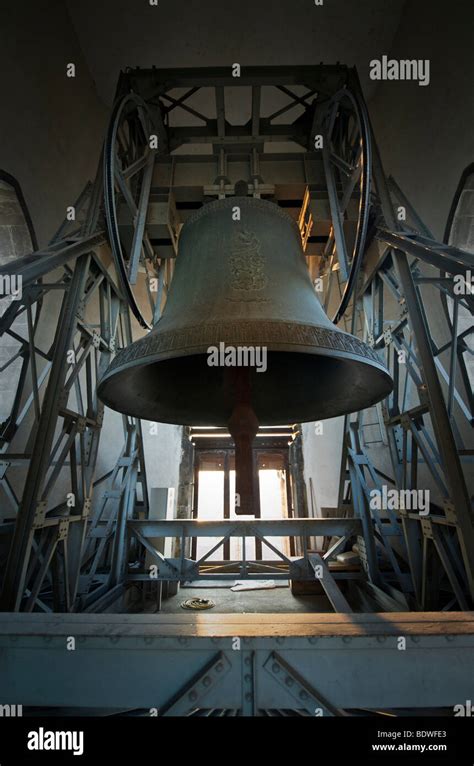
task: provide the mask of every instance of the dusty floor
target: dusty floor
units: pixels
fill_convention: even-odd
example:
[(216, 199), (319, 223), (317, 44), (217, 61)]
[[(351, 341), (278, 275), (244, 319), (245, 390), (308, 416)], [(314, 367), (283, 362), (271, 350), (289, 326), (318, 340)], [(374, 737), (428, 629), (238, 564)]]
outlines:
[(162, 601), (162, 612), (166, 613), (175, 612), (183, 612), (180, 605), (185, 599), (198, 598), (208, 598), (215, 602), (215, 606), (211, 611), (218, 613), (245, 613), (304, 612), (332, 612), (333, 610), (329, 602), (325, 596), (310, 595), (300, 596), (293, 596), (289, 587), (279, 587), (275, 589), (233, 592), (228, 588), (195, 588), (181, 587), (176, 595)]

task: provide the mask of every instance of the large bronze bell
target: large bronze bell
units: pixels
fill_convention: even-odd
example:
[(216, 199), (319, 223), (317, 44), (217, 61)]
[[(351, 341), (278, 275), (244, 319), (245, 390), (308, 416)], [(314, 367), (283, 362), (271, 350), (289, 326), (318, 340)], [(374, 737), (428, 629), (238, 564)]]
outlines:
[(199, 426), (228, 426), (236, 441), (236, 462), (249, 464), (252, 439), (259, 425), (276, 425), (325, 419), (366, 408), (384, 398), (392, 389), (392, 379), (374, 351), (360, 340), (334, 326), (327, 317), (312, 286), (301, 245), (300, 231), (292, 219), (276, 204), (251, 197), (235, 197), (208, 203), (191, 215), (181, 230), (175, 272), (163, 314), (149, 334), (118, 353), (102, 379), (97, 394), (112, 409), (152, 421)]

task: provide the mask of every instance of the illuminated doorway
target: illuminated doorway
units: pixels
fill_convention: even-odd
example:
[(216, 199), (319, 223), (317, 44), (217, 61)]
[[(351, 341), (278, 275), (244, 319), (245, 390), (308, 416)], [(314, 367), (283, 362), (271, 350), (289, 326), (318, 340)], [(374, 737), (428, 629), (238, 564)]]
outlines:
[[(195, 491), (193, 516), (201, 521), (208, 520), (229, 520), (284, 519), (293, 517), (287, 450), (274, 451), (256, 450), (255, 457), (259, 488), (257, 508), (255, 515), (235, 515), (235, 458), (233, 450), (228, 449), (220, 451), (197, 452), (195, 463)], [(240, 560), (243, 554), (241, 538), (231, 538), (213, 553), (208, 560), (217, 561)], [(258, 539), (246, 538), (245, 557), (250, 560), (264, 560), (273, 561), (279, 558), (276, 553)], [(219, 538), (196, 538), (191, 558), (199, 558), (204, 555), (217, 543)], [(269, 541), (286, 555), (292, 555), (288, 538), (272, 537)]]

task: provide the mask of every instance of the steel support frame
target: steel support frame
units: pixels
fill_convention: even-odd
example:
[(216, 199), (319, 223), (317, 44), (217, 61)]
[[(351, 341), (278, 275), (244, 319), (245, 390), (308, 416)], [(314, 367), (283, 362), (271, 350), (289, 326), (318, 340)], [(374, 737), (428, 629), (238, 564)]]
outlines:
[[(13, 611), (22, 610), (69, 611), (85, 608), (123, 581), (127, 553), (123, 548), (124, 532), (120, 532), (120, 521), (148, 508), (140, 422), (124, 417), (125, 444), (116, 466), (109, 475), (97, 477), (95, 473), (104, 409), (95, 392), (95, 382), (105, 370), (117, 345), (131, 343), (130, 319), (118, 289), (98, 255), (97, 248), (104, 243), (104, 233), (97, 232), (102, 179), (99, 174), (94, 185), (89, 185), (76, 204), (76, 218), (84, 222), (73, 231), (65, 223), (47, 249), (18, 260), (15, 264), (16, 274), (23, 278), (23, 297), (6, 311), (0, 322), (0, 332), (12, 335), (21, 343), (25, 371), (20, 376), (19, 387), (10, 416), (3, 425), (0, 458), (3, 468), (0, 480), (0, 491), (9, 503), (15, 522), (6, 525), (12, 533), (2, 581), (1, 609)], [(55, 335), (49, 351), (42, 351), (37, 340), (40, 319), (46, 313), (44, 302), (52, 288), (64, 292)], [(14, 332), (14, 320), (25, 309), (36, 317), (28, 323), (29, 337), (23, 339)], [(93, 533), (106, 506), (109, 531), (107, 538), (96, 540)], [(19, 469), (24, 471), (23, 494), (17, 498), (9, 473)], [(90, 325), (87, 312), (92, 304), (99, 321)], [(24, 451), (16, 451), (24, 433), (29, 433)], [(58, 503), (58, 489), (65, 481), (66, 489)], [(142, 487), (142, 498), (137, 495), (139, 483)], [(37, 366), (40, 362), (44, 366), (38, 376)], [(53, 271), (55, 282), (48, 282)]]
[[(387, 182), (374, 136), (372, 134), (374, 201), (383, 221), (376, 235), (385, 247), (374, 269), (361, 280), (347, 315), (351, 331), (358, 334), (384, 357), (394, 378), (395, 391), (383, 404), (384, 423), (380, 425), (383, 442), (387, 441), (392, 467), (392, 476), (382, 475), (371, 461), (371, 451), (364, 446), (364, 413), (345, 419), (345, 445), (340, 478), (339, 508), (350, 499), (355, 516), (371, 519), (363, 541), (365, 566), (370, 581), (384, 585), (385, 576), (379, 573), (376, 551), (379, 547), (391, 561), (401, 591), (414, 594), (414, 607), (421, 609), (428, 608), (422, 593), (428, 593), (425, 580), (429, 572), (422, 564), (429, 525), (424, 525), (420, 514), (385, 511), (381, 516), (370, 507), (370, 491), (386, 485), (401, 490), (419, 489), (419, 464), (425, 463), (442, 498), (441, 507), (430, 506), (430, 524), (449, 528), (449, 557), (456, 562), (457, 576), (455, 580), (442, 544), (434, 545), (445, 573), (444, 585), (453, 588), (454, 600), (462, 608), (474, 604), (474, 536), (471, 507), (463, 468), (472, 454), (472, 448), (462, 443), (458, 426), (460, 417), (473, 424), (472, 396), (461, 356), (455, 320), (451, 327), (451, 339), (445, 348), (437, 348), (430, 333), (419, 287), (426, 281), (439, 289), (442, 299), (447, 293), (454, 301), (454, 318), (460, 303), (473, 313), (473, 298), (454, 295), (452, 276), (474, 270), (474, 256), (434, 240), (396, 184)], [(396, 218), (389, 188), (405, 206), (415, 229), (402, 231)], [(399, 320), (386, 313), (385, 304), (387, 294), (399, 304)], [(419, 404), (409, 407), (406, 401), (408, 386), (417, 392)], [(446, 348), (450, 349), (449, 369), (445, 370), (438, 356)], [(422, 262), (434, 268), (431, 277), (421, 273), (417, 265)], [(351, 72), (351, 87), (362, 98), (356, 74)], [(397, 358), (402, 350), (405, 354), (404, 375)], [(393, 535), (399, 540), (398, 553), (391, 549)], [(460, 369), (461, 391), (456, 388), (456, 369)], [(441, 608), (446, 604), (441, 600), (435, 605)], [(408, 576), (405, 568), (408, 560), (410, 572)]]
[[(154, 114), (160, 137), (161, 150), (166, 154), (183, 145), (195, 142), (212, 144), (223, 147), (256, 147), (258, 151), (262, 150), (264, 142), (279, 141), (292, 141), (308, 148), (314, 121), (314, 105), (307, 99), (314, 96), (322, 98), (335, 93), (345, 85), (348, 79), (348, 67), (341, 65), (321, 65), (317, 66), (243, 67), (238, 77), (234, 77), (230, 67), (182, 70), (150, 69), (129, 69), (122, 73), (118, 84), (117, 98), (132, 90), (140, 95), (146, 102), (151, 101), (155, 107)], [(225, 87), (240, 87), (252, 89), (251, 98), (252, 109), (248, 124), (241, 126), (232, 125), (226, 120), (223, 105), (222, 92)], [(289, 102), (279, 112), (264, 118), (260, 115), (260, 103), (259, 92), (262, 87), (276, 88), (287, 95)], [(215, 116), (210, 117), (191, 107), (187, 102), (200, 88), (215, 88), (216, 96)], [(202, 125), (185, 127), (169, 125), (169, 113), (176, 109), (181, 109), (190, 113), (201, 121)], [(305, 113), (295, 121), (287, 124), (272, 122), (276, 117), (296, 106), (303, 106)], [(302, 97), (295, 94), (291, 89), (294, 85), (304, 85), (308, 92)], [(188, 88), (187, 92), (178, 99), (171, 97), (170, 92), (176, 88)]]
[[(310, 581), (319, 579), (335, 611), (345, 612), (352, 611), (338, 586), (338, 581), (351, 579), (358, 580), (361, 576), (360, 572), (331, 572), (328, 563), (316, 554), (308, 554), (308, 542), (311, 536), (326, 535), (340, 535), (347, 539), (362, 534), (362, 525), (358, 519), (297, 519), (244, 521), (240, 520), (209, 521), (187, 520), (161, 521), (129, 521), (128, 526), (129, 536), (136, 539), (155, 560), (149, 571), (129, 573), (127, 580), (133, 582), (159, 581), (222, 580), (248, 579), (255, 580), (264, 579)], [(231, 538), (241, 538), (244, 554), (242, 560), (220, 561), (210, 560), (210, 556), (228, 544)], [(245, 542), (247, 538), (254, 539), (277, 555), (277, 560), (252, 560), (245, 556)], [(155, 547), (153, 541), (160, 538), (179, 538), (182, 556), (173, 558), (165, 558)], [(189, 547), (189, 543), (201, 538), (217, 538), (217, 542), (198, 559), (189, 559), (183, 554)], [(301, 541), (302, 557), (289, 557), (270, 540), (275, 537), (282, 537)]]
[[(448, 400), (458, 404), (456, 416), (473, 420), (466, 401), (450, 376), (444, 375), (448, 390), (446, 398), (441, 387), (436, 351), (429, 336), (415, 281), (416, 264), (408, 265), (406, 254), (399, 250), (388, 254), (379, 270), (373, 273), (360, 290), (357, 302), (365, 321), (365, 339), (376, 349), (384, 350), (395, 381), (395, 390), (383, 405), (384, 423), (388, 441), (393, 473), (391, 477), (382, 476), (371, 462), (370, 453), (362, 444), (362, 419), (360, 413), (354, 420), (346, 419), (347, 457), (351, 479), (352, 498), (357, 515), (370, 514), (384, 536), (404, 536), (403, 545), (410, 565), (412, 584), (419, 609), (425, 607), (421, 598), (420, 564), (424, 528), (421, 515), (387, 511), (382, 521), (369, 506), (370, 491), (380, 489), (384, 483), (400, 490), (413, 490), (419, 488), (418, 467), (422, 461), (426, 466), (443, 499), (441, 507), (430, 506), (430, 519), (433, 524), (449, 525), (456, 533), (451, 555), (462, 559), (462, 588), (468, 600), (457, 589), (457, 599), (459, 606), (474, 602), (474, 540), (470, 504), (461, 460), (469, 460), (469, 451), (460, 439), (453, 411), (448, 415)], [(400, 305), (400, 320), (391, 322), (391, 328), (377, 326), (377, 316), (384, 316), (383, 302), (385, 289), (394, 294)], [(417, 390), (420, 404), (410, 407), (406, 405), (407, 382)], [(406, 352), (406, 377), (400, 376), (397, 351)], [(454, 335), (450, 342), (455, 355), (457, 339)], [(397, 273), (397, 265), (401, 268), (404, 284)], [(394, 560), (388, 544), (384, 551)], [(438, 285), (442, 280), (435, 277), (432, 284)], [(412, 527), (420, 524), (420, 534)], [(368, 482), (362, 475), (366, 470)]]
[[(425, 240), (400, 234), (375, 142), (373, 174), (377, 201), (390, 232), (379, 231), (388, 246), (371, 279), (366, 282), (353, 304), (352, 332), (357, 332), (356, 319), (365, 311), (366, 339), (378, 349), (409, 347), (408, 369), (422, 396), (419, 408), (409, 412), (392, 406), (385, 423), (394, 476), (387, 479), (400, 489), (416, 482), (419, 453), (431, 468), (443, 467), (437, 482), (445, 498), (445, 508), (431, 520), (453, 526), (456, 537), (450, 536), (450, 556), (461, 550), (460, 586), (472, 602), (474, 591), (474, 542), (468, 497), (460, 460), (461, 449), (456, 439), (453, 409), (465, 401), (453, 384), (454, 365), (442, 373), (449, 390), (447, 406), (439, 378), (440, 366), (428, 334), (415, 271), (409, 263), (406, 252), (428, 261), (448, 273), (463, 273), (470, 263), (470, 256)], [(205, 70), (127, 70), (119, 79), (118, 98), (132, 89), (153, 107), (153, 116), (160, 138), (157, 160), (167, 156), (173, 148), (196, 140), (210, 142), (221, 151), (252, 152), (262, 150), (263, 141), (290, 139), (308, 149), (322, 118), (317, 99), (330, 97), (347, 84), (361, 98), (355, 72), (344, 67), (306, 67), (246, 68), (239, 79), (231, 76), (227, 69)], [(4, 608), (20, 608), (24, 592), (30, 609), (36, 588), (23, 590), (25, 577), (41, 574), (52, 544), (39, 535), (47, 517), (49, 527), (58, 508), (46, 509), (40, 492), (46, 485), (45, 461), (50, 460), (53, 478), (58, 476), (57, 459), (78, 463), (72, 446), (91, 431), (96, 437), (101, 423), (64, 406), (65, 362), (60, 356), (68, 346), (68, 324), (60, 322), (57, 341), (62, 351), (38, 352), (33, 337), (22, 350), (32, 367), (37, 353), (47, 361), (27, 402), (27, 409), (41, 407), (41, 438), (35, 428), (37, 446), (46, 434), (46, 450), (34, 450), (31, 438), (24, 454), (8, 453), (7, 446), (25, 413), (17, 396), (15, 418), (5, 431), (4, 455), (8, 466), (32, 463), (17, 524), (16, 541), (7, 569), (3, 599)], [(70, 232), (64, 225), (48, 249), (18, 261), (18, 273), (24, 275), (25, 305), (11, 307), (1, 320), (0, 329), (9, 331), (18, 310), (30, 311), (51, 289), (66, 289), (63, 318), (75, 318), (91, 288), (102, 290), (104, 304), (115, 302), (115, 321), (121, 315), (122, 345), (130, 341), (129, 315), (116, 308), (122, 297), (96, 252), (105, 239), (98, 213), (103, 190), (99, 179), (82, 198), (88, 203), (84, 225)], [(92, 499), (89, 487), (101, 485), (101, 480), (93, 479), (98, 439), (92, 439), (88, 491), (83, 498), (82, 507), (69, 516), (68, 530), (79, 530), (68, 558), (62, 553), (61, 570), (74, 571), (72, 581), (87, 589), (100, 582), (96, 592), (101, 598), (124, 577), (126, 517), (142, 512), (146, 515), (146, 490), (141, 502), (135, 498), (137, 479), (145, 481), (139, 423), (124, 420), (126, 448), (118, 463), (129, 472), (121, 481), (113, 471), (114, 488), (102, 499), (112, 503), (119, 524), (102, 525), (101, 516), (112, 518), (103, 504), (90, 528), (86, 560), (80, 568), (86, 526)], [(377, 561), (377, 547), (385, 547), (401, 591), (413, 589), (418, 605), (422, 586), (420, 536), (416, 533), (413, 518), (376, 519), (367, 507), (368, 491), (381, 481), (363, 445), (361, 417), (352, 424), (346, 418), (347, 434), (341, 477), (341, 498), (364, 526), (360, 538), (371, 582), (384, 585)], [(106, 364), (113, 350), (114, 328), (109, 324), (97, 334), (79, 318), (80, 339), (78, 364), (69, 379), (76, 390), (80, 380), (79, 370), (96, 351)], [(263, 120), (260, 114), (260, 88), (272, 86), (289, 96), (288, 110), (297, 104), (305, 108), (304, 115), (291, 125), (270, 124), (275, 114)], [(229, 126), (223, 111), (223, 88), (237, 85), (252, 87), (252, 113), (248, 126)], [(365, 296), (369, 288), (375, 302), (387, 288), (400, 299), (402, 311), (399, 324), (386, 333), (382, 303), (372, 315)], [(216, 119), (198, 114), (186, 102), (199, 88), (211, 85), (216, 89)], [(172, 128), (167, 115), (179, 107), (202, 118), (203, 128)], [(399, 539), (404, 534), (407, 559), (411, 570), (411, 585), (391, 549), (389, 537), (395, 532)], [(53, 442), (55, 411), (59, 402), (65, 412), (63, 442)], [(64, 278), (55, 284), (44, 284), (44, 277), (59, 266), (65, 267)], [(16, 497), (4, 466), (1, 475), (7, 499), (15, 506)], [(76, 600), (76, 584), (62, 602), (81, 609), (87, 601)], [(171, 88), (190, 87), (178, 100), (168, 94)], [(307, 86), (307, 94), (300, 98), (290, 89), (295, 84)], [(334, 199), (342, 197), (332, 173), (332, 191)], [(402, 453), (400, 457), (396, 434), (404, 430)], [(352, 188), (358, 172), (356, 167), (349, 176), (348, 189)], [(43, 384), (46, 389), (46, 410), (38, 392)], [(39, 590), (35, 608), (47, 608)], [(332, 252), (334, 240), (330, 234), (327, 249)], [(59, 536), (55, 550), (65, 549)], [(431, 428), (424, 428), (424, 418), (431, 420)], [(446, 281), (439, 280), (440, 289), (447, 290)], [(343, 195), (342, 215), (349, 194)], [(124, 491), (128, 494), (124, 501), (117, 496)], [(346, 457), (351, 485), (347, 484)], [(98, 561), (105, 570), (97, 575)], [(44, 453), (56, 449), (55, 453), (45, 458)], [(21, 384), (27, 377), (25, 364)], [(62, 517), (62, 535), (67, 524)], [(453, 356), (457, 340), (452, 338)], [(30, 315), (30, 332), (35, 329)]]
[[(2, 525), (2, 532), (13, 536), (3, 578), (1, 605), (3, 609), (54, 610), (92, 609), (119, 590), (126, 571), (126, 520), (147, 513), (147, 497), (140, 424), (124, 417), (125, 446), (114, 469), (101, 478), (94, 475), (104, 408), (95, 398), (94, 381), (106, 367), (116, 347), (131, 342), (130, 320), (121, 290), (115, 283), (98, 252), (107, 241), (100, 213), (103, 196), (102, 157), (94, 184), (88, 184), (74, 205), (78, 223), (64, 222), (48, 247), (15, 262), (16, 275), (23, 277), (23, 301), (11, 306), (2, 318), (0, 328), (22, 342), (23, 366), (12, 412), (3, 429), (1, 484), (16, 520)], [(254, 183), (258, 183), (258, 160), (254, 149), (262, 150), (262, 140), (280, 140), (290, 132), (295, 141), (306, 143), (305, 130), (314, 117), (314, 98), (333, 93), (347, 82), (346, 67), (292, 68), (248, 70), (238, 84), (252, 86), (252, 116), (248, 130), (229, 126), (222, 108), (216, 119), (218, 142), (228, 150), (236, 145), (246, 153), (249, 141), (252, 148)], [(193, 140), (194, 131), (170, 128), (167, 115), (178, 107), (190, 111), (187, 99), (212, 76), (216, 88), (217, 106), (222, 105), (223, 87), (237, 84), (223, 68), (212, 72), (193, 71), (197, 83), (180, 99), (171, 98), (168, 91), (189, 76), (184, 72), (128, 71), (121, 78), (117, 92), (118, 98), (132, 89), (148, 101), (159, 138), (159, 157), (168, 156), (173, 147)], [(291, 125), (271, 124), (275, 114), (263, 121), (260, 116), (260, 87), (276, 87), (289, 98), (283, 114), (297, 104), (305, 108), (304, 118)], [(52, 290), (64, 291), (63, 306), (55, 339), (49, 351), (43, 352), (35, 341), (42, 303)], [(74, 505), (52, 501), (55, 488), (65, 472), (69, 473)], [(143, 194), (138, 201), (137, 221), (142, 227), (134, 241), (148, 243), (144, 225), (148, 195)], [(99, 293), (101, 326), (91, 327), (85, 318), (89, 302)], [(143, 166), (142, 158), (120, 174), (120, 188), (129, 201), (128, 182)], [(16, 337), (13, 321), (22, 312), (28, 312), (29, 340)], [(26, 469), (23, 496), (17, 498), (10, 474), (17, 469)], [(27, 428), (31, 429), (25, 450), (15, 451), (15, 436)], [(214, 122), (204, 119), (206, 141), (213, 141)], [(304, 98), (291, 91), (292, 85), (309, 82)], [(66, 362), (69, 351), (75, 350), (73, 363)], [(142, 500), (138, 500), (137, 486), (142, 483)], [(147, 253), (154, 260), (156, 253), (149, 245)], [(0, 273), (9, 273), (13, 265), (7, 264)], [(32, 393), (28, 391), (27, 378), (32, 377)], [(171, 276), (166, 262), (167, 284)], [(30, 413), (36, 413), (32, 428)], [(163, 291), (163, 277), (160, 281), (160, 296)], [(201, 128), (195, 134), (204, 137)], [(76, 406), (69, 400), (76, 396)], [(155, 316), (160, 307), (156, 301)]]
[[(254, 716), (270, 710), (286, 709), (315, 716), (337, 716), (354, 709), (373, 710), (417, 708), (451, 707), (463, 699), (469, 699), (474, 661), (474, 631), (471, 617), (462, 613), (409, 615), (408, 613), (361, 615), (200, 615), (199, 619), (185, 615), (64, 615), (60, 623), (54, 615), (0, 615), (0, 672), (2, 679), (2, 701), (34, 707), (157, 710), (159, 715), (193, 715), (199, 710), (235, 710), (239, 715)], [(76, 651), (68, 651), (65, 644), (71, 635), (76, 639)], [(405, 639), (405, 649), (401, 649), (400, 638)]]

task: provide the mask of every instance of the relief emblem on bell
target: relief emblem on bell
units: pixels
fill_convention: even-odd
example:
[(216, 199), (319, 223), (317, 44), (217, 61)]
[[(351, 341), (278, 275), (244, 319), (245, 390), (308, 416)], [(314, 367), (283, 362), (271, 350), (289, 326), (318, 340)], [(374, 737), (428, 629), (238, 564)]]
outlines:
[(266, 273), (266, 259), (261, 250), (261, 244), (255, 233), (247, 229), (239, 229), (232, 234), (229, 258), (230, 281), (231, 293), (228, 297), (229, 300), (244, 301), (266, 300), (262, 293), (268, 284), (268, 277)]

